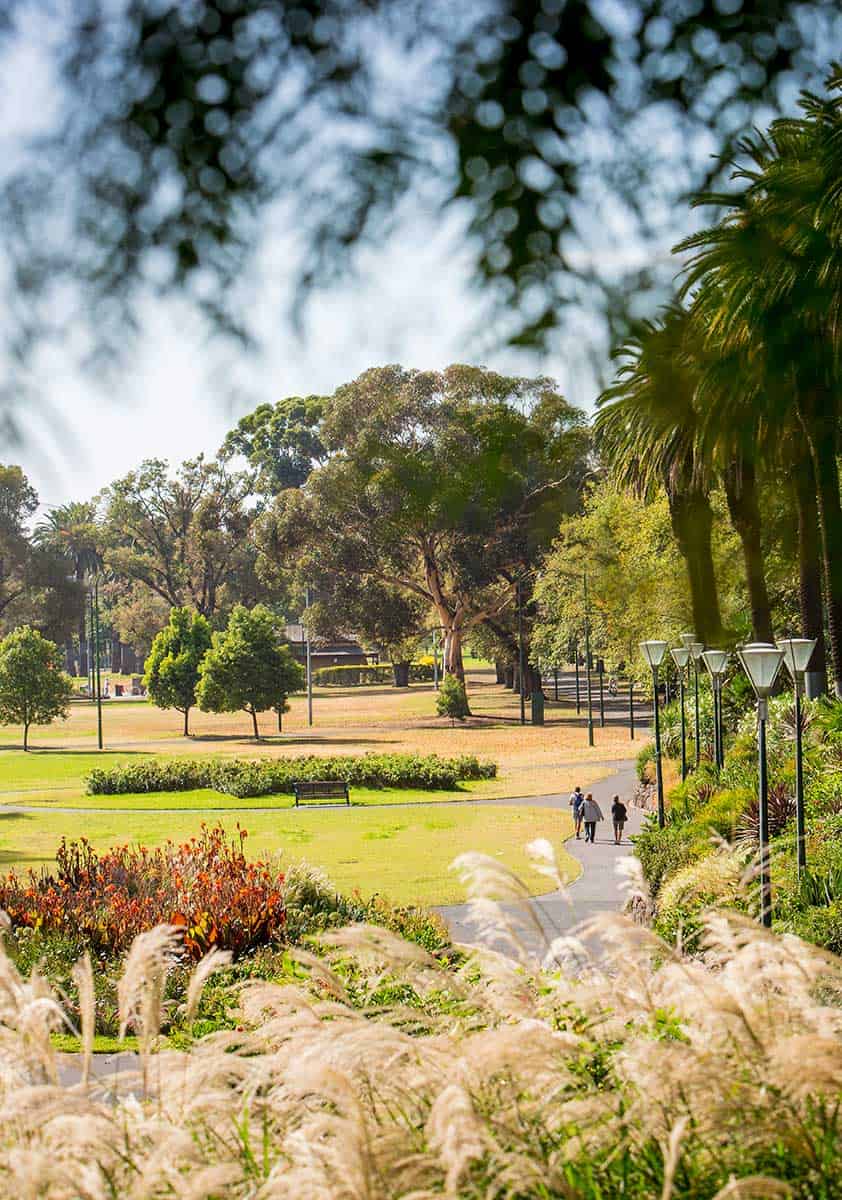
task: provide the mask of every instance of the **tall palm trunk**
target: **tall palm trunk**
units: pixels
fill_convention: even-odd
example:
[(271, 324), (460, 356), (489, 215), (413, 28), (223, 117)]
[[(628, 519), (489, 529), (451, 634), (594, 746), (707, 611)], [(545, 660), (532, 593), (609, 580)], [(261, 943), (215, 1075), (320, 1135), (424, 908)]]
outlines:
[(762, 527), (757, 488), (755, 464), (741, 455), (722, 475), (731, 522), (740, 539), (744, 560), (751, 613), (753, 641), (774, 642), (770, 602), (765, 576), (761, 533)]
[(669, 487), (668, 493), (672, 527), (688, 571), (694, 627), (697, 637), (707, 645), (715, 645), (723, 640), (723, 629), (712, 552), (712, 533), (713, 515), (707, 492), (697, 487), (690, 486), (686, 488)]
[(812, 391), (800, 404), (800, 412), (809, 444), (815, 472), (825, 592), (826, 608), (834, 691), (837, 698), (842, 698), (842, 507), (837, 459), (836, 408), (824, 393)]
[(827, 666), (822, 601), (822, 570), (815, 474), (809, 452), (793, 465), (794, 492), (798, 521), (798, 542), (801, 621), (803, 636), (815, 639), (816, 645), (806, 674), (808, 695), (815, 696), (824, 694), (827, 688)]

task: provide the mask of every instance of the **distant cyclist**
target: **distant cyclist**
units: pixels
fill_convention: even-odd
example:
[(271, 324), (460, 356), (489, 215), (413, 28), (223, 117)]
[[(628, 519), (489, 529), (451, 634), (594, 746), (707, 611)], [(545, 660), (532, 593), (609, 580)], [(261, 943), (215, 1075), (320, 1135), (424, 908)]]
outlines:
[(612, 675), (609, 679), (608, 686), (609, 696), (616, 697), (618, 693), (618, 684), (616, 676)]

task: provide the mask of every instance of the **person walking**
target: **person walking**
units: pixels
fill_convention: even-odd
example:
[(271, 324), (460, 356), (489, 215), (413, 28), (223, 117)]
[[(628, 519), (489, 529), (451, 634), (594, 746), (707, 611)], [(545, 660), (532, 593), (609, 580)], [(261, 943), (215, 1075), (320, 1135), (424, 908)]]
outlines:
[(621, 844), (623, 834), (624, 826), (627, 820), (627, 808), (621, 801), (619, 795), (614, 794), (612, 801), (612, 806), (611, 811), (615, 842), (617, 845)]
[(575, 835), (578, 840), (581, 835), (583, 819), (582, 814), (583, 807), (585, 800), (581, 787), (577, 785), (570, 797), (569, 804), (571, 806), (575, 829)]
[(585, 829), (585, 841), (594, 844), (596, 827), (597, 823), (605, 819), (598, 804), (593, 798), (592, 793), (588, 793), (585, 798), (582, 810)]

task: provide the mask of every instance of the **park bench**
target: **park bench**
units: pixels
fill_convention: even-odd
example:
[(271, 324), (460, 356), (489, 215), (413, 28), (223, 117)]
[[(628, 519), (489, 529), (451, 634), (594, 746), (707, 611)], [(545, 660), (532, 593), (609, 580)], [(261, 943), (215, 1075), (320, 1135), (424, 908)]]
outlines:
[(350, 800), (348, 784), (344, 781), (305, 781), (294, 783), (295, 804), (297, 808), (302, 801), (314, 801), (345, 799), (345, 804), (350, 805)]

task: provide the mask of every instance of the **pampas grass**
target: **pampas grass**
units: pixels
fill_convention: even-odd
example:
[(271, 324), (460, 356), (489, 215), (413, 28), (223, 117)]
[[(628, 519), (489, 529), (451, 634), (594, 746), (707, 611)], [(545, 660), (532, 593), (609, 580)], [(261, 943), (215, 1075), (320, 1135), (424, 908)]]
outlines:
[[(558, 941), (544, 968), (522, 946), (515, 958), (490, 949), (463, 948), (460, 957), (432, 955), (378, 927), (356, 926), (326, 935), (317, 951), (297, 953), (299, 977), (294, 984), (247, 981), (230, 994), (242, 1028), (209, 1034), (186, 1052), (160, 1051), (139, 1093), (134, 1080), (97, 1080), (96, 1064), (75, 1086), (58, 1087), (48, 1032), (62, 1019), (60, 1005), (38, 973), (24, 980), (0, 953), (0, 1194), (43, 1200), (159, 1200), (429, 1200), (443, 1196), (468, 1200), (723, 1200), (834, 1199), (842, 1194), (839, 1114), (842, 1097), (842, 960), (790, 936), (776, 936), (740, 914), (713, 911), (703, 918), (702, 953), (691, 960), (626, 915), (605, 916)], [(163, 982), (178, 946), (178, 932), (165, 925), (140, 936), (130, 951), (119, 996), (122, 1027), (136, 1030), (148, 1064), (163, 1013)], [(498, 899), (484, 904), (485, 920), (501, 905), (523, 905), (519, 881), (475, 856), (461, 864), (475, 882), (491, 881)], [(195, 971), (188, 991), (187, 1014), (195, 1015), (203, 986), (225, 957), (210, 954)], [(91, 965), (83, 961), (77, 971), (84, 1042), (92, 991)], [(632, 872), (632, 892), (641, 898), (640, 879)], [(536, 850), (553, 870), (545, 846)]]

